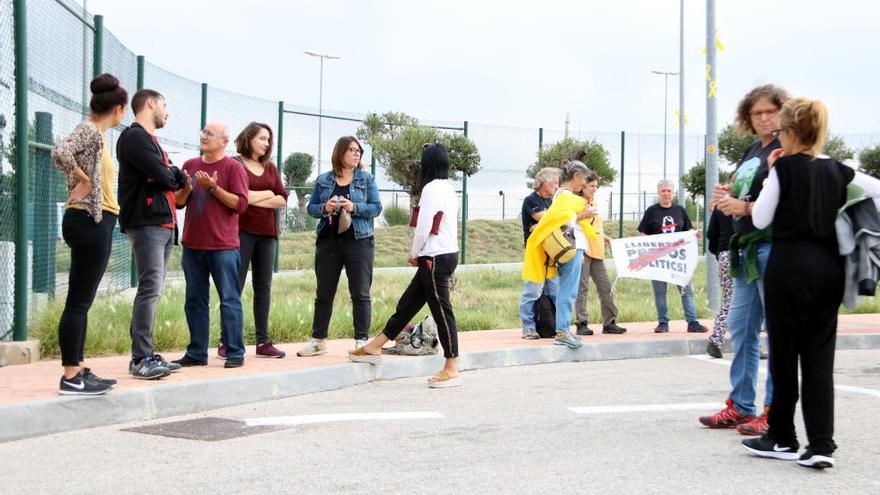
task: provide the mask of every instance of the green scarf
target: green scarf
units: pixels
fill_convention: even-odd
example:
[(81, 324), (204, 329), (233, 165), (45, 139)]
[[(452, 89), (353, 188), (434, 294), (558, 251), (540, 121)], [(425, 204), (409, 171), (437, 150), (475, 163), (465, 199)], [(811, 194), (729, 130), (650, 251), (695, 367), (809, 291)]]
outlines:
[(750, 232), (746, 234), (736, 234), (732, 235), (729, 241), (730, 265), (730, 274), (734, 277), (739, 276), (739, 271), (741, 263), (739, 252), (740, 247), (746, 250), (743, 263), (745, 267), (748, 284), (756, 281), (761, 277), (757, 253), (757, 249), (760, 244), (764, 242), (770, 242), (772, 239), (772, 227), (768, 226), (767, 228)]

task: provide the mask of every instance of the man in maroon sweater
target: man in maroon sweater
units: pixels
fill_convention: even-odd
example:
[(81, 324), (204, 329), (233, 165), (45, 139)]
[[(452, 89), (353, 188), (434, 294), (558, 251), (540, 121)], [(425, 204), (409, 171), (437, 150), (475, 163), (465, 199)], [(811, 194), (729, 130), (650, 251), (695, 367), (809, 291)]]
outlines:
[(183, 366), (201, 366), (207, 364), (209, 331), (209, 276), (214, 282), (220, 300), (221, 336), (227, 347), (226, 369), (243, 366), (244, 348), (242, 333), (242, 309), (239, 290), (239, 215), (246, 210), (248, 203), (248, 182), (245, 170), (240, 163), (224, 154), (229, 140), (229, 130), (226, 124), (212, 121), (201, 131), (200, 146), (203, 156), (186, 161), (182, 170), (192, 179), (189, 186), (174, 195), (178, 206), (187, 205), (182, 239), (183, 249), (182, 263), (186, 281), (185, 312), (191, 339), (184, 356), (176, 362)]

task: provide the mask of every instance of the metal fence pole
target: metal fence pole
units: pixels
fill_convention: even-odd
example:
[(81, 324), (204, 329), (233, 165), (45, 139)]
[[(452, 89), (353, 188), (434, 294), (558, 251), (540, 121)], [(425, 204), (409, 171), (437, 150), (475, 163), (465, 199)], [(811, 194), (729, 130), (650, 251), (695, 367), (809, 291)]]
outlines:
[(619, 220), (618, 237), (622, 239), (624, 230), (623, 227), (624, 203), (624, 185), (625, 153), (625, 131), (621, 131), (621, 140), (620, 185)]
[(49, 150), (53, 143), (52, 114), (45, 112), (35, 112), (35, 142), (46, 146), (34, 149), (34, 196), (32, 274), (32, 292), (54, 294), (55, 282), (55, 250), (57, 234), (57, 216), (55, 200), (56, 188), (56, 177)]
[(370, 164), (371, 170), (371, 176), (372, 174), (375, 179), (376, 175), (376, 160), (375, 156), (374, 156), (371, 151), (371, 166)]
[(542, 157), (543, 153), (543, 136), (544, 132), (543, 127), (539, 128), (539, 137), (538, 139), (539, 143), (539, 147), (538, 153), (539, 161)]
[[(136, 57), (136, 90), (139, 91), (144, 89), (145, 56), (140, 55)], [(139, 281), (133, 248), (132, 247), (130, 255), (130, 270), (129, 285), (134, 288), (138, 287)]]
[(97, 76), (103, 73), (103, 15), (95, 15), (93, 18), (94, 27), (93, 46), (93, 76)]
[[(467, 222), (468, 204), (467, 181), (468, 177), (467, 173), (463, 173), (462, 194), (462, 208), (461, 217), (462, 221), (461, 230), (461, 245), (460, 264), (466, 264), (467, 240)], [(466, 138), (468, 137), (468, 122), (464, 120), (463, 127), (463, 133)]]
[[(284, 101), (278, 101), (278, 107), (277, 142), (277, 167), (283, 178), (283, 136), (284, 114)], [(276, 221), (277, 235), (277, 239), (274, 260), (274, 273), (278, 273), (280, 269), (280, 255), (281, 247), (280, 222)], [(280, 208), (275, 210), (276, 214), (276, 219), (279, 218), (283, 211), (286, 211), (286, 205), (285, 208)]]
[(14, 276), (15, 283), (14, 294), (14, 309), (13, 340), (18, 341), (27, 340), (28, 334), (27, 322), (28, 310), (28, 297), (27, 290), (28, 268), (27, 263), (28, 247), (28, 180), (29, 176), (28, 165), (28, 97), (27, 36), (26, 0), (14, 0), (13, 7), (15, 67), (14, 71), (15, 91), (15, 128), (16, 138), (14, 143), (16, 165), (15, 169), (17, 198), (16, 209), (15, 261)]
[(207, 123), (207, 109), (208, 91), (208, 87), (207, 83), (201, 83), (201, 95), (200, 126), (200, 130), (204, 129)]

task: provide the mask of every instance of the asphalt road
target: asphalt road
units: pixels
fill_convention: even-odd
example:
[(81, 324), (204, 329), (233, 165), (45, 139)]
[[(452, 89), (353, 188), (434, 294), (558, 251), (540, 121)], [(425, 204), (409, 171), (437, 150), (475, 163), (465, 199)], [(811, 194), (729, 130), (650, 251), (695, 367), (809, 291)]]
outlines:
[[(0, 444), (0, 493), (467, 493), (880, 493), (880, 427), (874, 418), (880, 404), (880, 350), (838, 352), (836, 362), (836, 441), (835, 468), (820, 473), (788, 462), (749, 457), (739, 444), (742, 437), (732, 430), (710, 430), (700, 427), (696, 417), (719, 407), (727, 392), (727, 366), (688, 357), (543, 365), (467, 372), (461, 389), (428, 390), (423, 378), (376, 382), (354, 388), (213, 411), (205, 414), (66, 433)], [(192, 440), (132, 432), (125, 429), (208, 417), (276, 424), (296, 424), (279, 430), (218, 441)], [(377, 417), (358, 419), (362, 413), (423, 413), (417, 417), (388, 420)], [(623, 410), (588, 410), (582, 415), (569, 408), (597, 408), (624, 405)], [(658, 406), (683, 410), (642, 411), (637, 407)], [(802, 422), (797, 420), (802, 443), (806, 443)], [(718, 403), (710, 409), (699, 404)]]

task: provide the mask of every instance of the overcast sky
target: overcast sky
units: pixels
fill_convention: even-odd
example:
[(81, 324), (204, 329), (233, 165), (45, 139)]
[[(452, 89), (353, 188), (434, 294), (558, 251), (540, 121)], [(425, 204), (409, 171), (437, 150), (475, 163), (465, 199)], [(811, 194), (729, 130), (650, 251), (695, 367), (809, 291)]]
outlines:
[[(146, 2), (87, 0), (88, 11), (105, 16), (105, 24), (126, 46), (155, 64), (196, 81), (250, 95), (317, 107), (319, 60), (302, 54), (305, 49), (341, 55), (343, 59), (324, 62), (324, 109), (347, 111), (403, 111), (424, 119), (479, 122), (526, 127), (562, 128), (566, 112), (570, 112), (573, 130), (663, 132), (663, 77), (651, 74), (653, 68), (678, 69), (679, 2), (674, 0), (567, 1), (403, 0), (343, 1), (209, 1), (153, 0)], [(738, 99), (753, 86), (773, 81), (789, 89), (794, 94), (823, 99), (830, 108), (832, 131), (848, 134), (880, 133), (880, 102), (875, 95), (880, 73), (876, 60), (880, 34), (876, 24), (880, 10), (875, 1), (827, 1), (717, 0), (717, 27), (726, 50), (718, 53), (719, 125), (730, 122)], [(685, 65), (687, 134), (702, 134), (705, 127), (704, 48), (706, 35), (705, 1), (685, 0)], [(669, 79), (669, 127), (675, 127), (673, 110), (679, 106), (677, 78)]]

